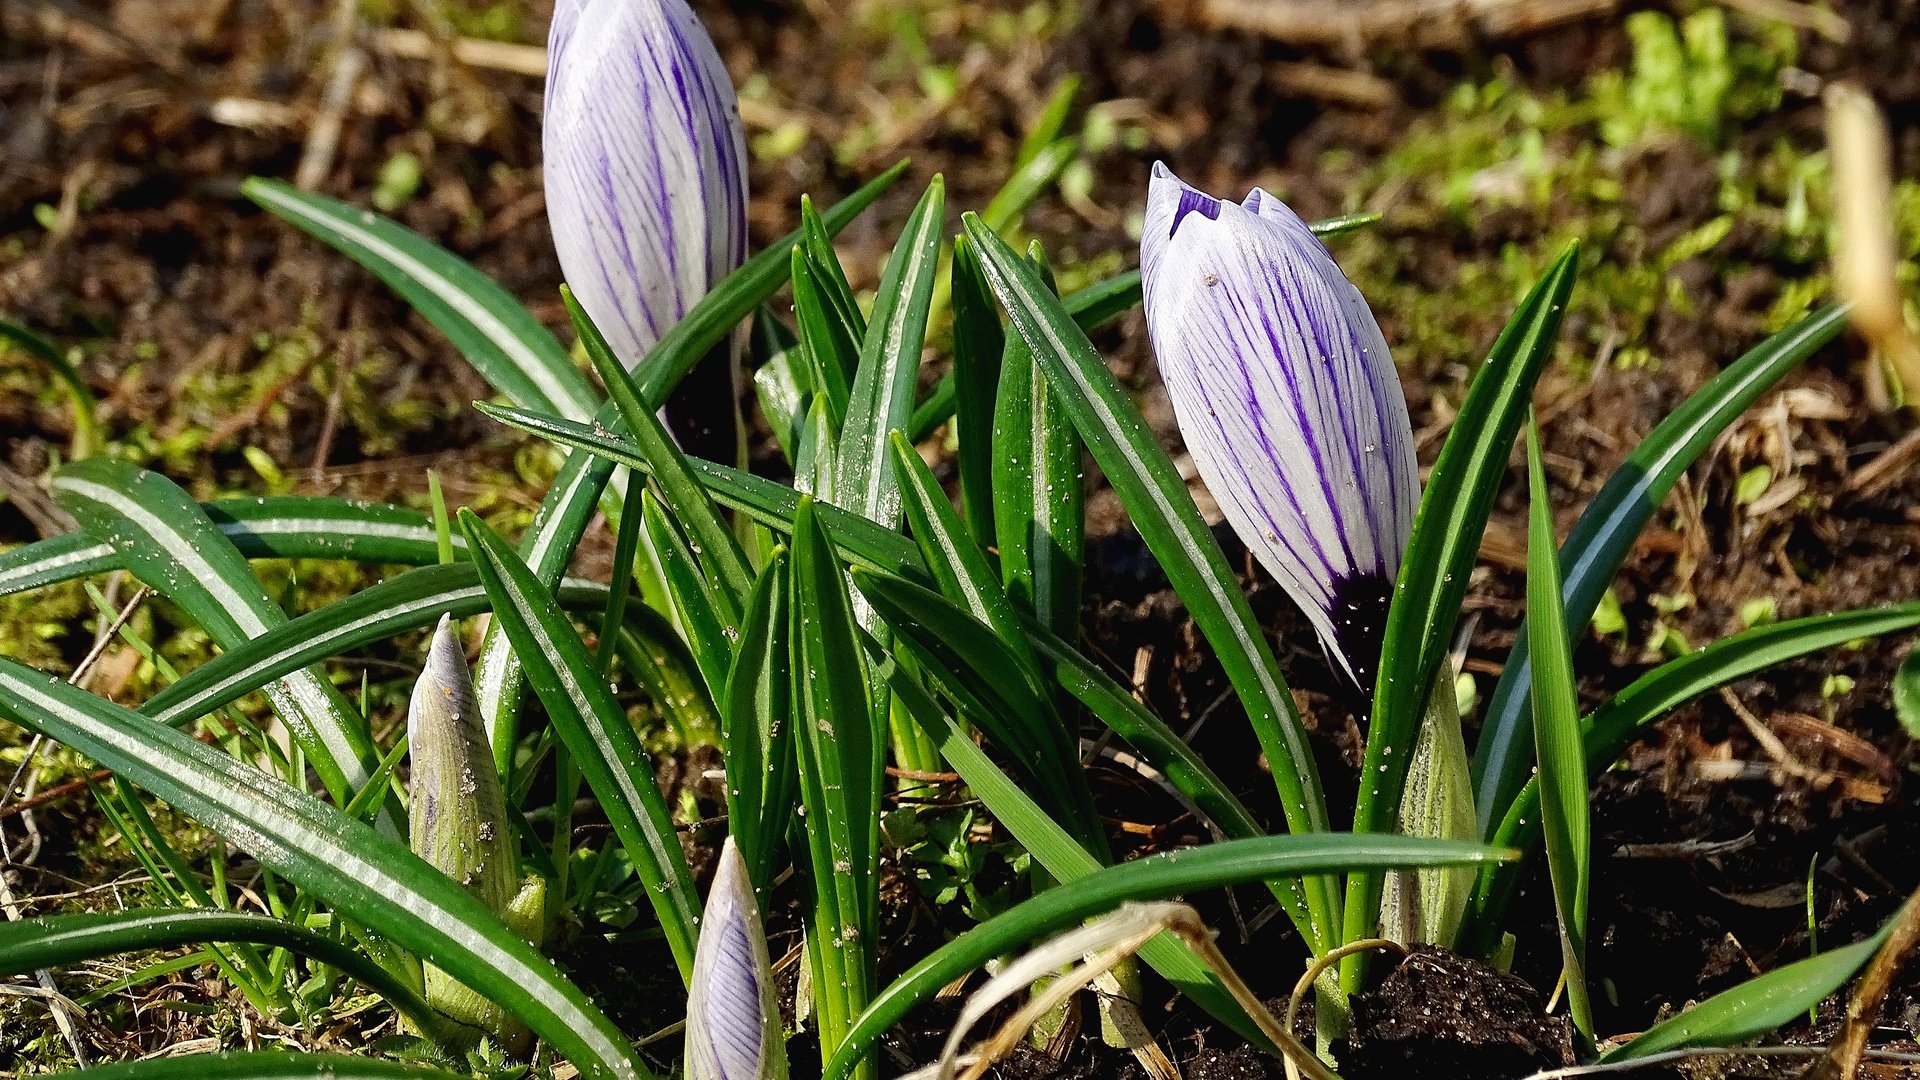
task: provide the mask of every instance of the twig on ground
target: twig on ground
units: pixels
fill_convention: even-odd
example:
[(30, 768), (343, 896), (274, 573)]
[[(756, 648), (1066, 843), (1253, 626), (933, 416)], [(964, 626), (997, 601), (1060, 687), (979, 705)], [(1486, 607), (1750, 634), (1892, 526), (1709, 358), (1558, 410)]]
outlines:
[[(1398, 943), (1384, 938), (1357, 940), (1341, 946), (1314, 960), (1308, 967), (1291, 992), (1283, 1022), (1285, 1028), (1290, 1032), (1294, 1029), (1298, 1010), (1310, 988), (1333, 966), (1349, 955), (1377, 950), (1392, 951), (1404, 956), (1407, 950)], [(1289, 1080), (1299, 1080), (1300, 1070), (1290, 1056), (1282, 1060)]]
[(1915, 893), (1904, 905), (1888, 938), (1876, 953), (1849, 1000), (1843, 1025), (1826, 1056), (1809, 1071), (1809, 1080), (1852, 1080), (1866, 1051), (1866, 1042), (1871, 1034), (1895, 976), (1920, 940), (1920, 893)]
[(1287, 94), (1368, 109), (1385, 109), (1398, 99), (1398, 91), (1391, 81), (1358, 69), (1305, 61), (1276, 61), (1268, 67), (1269, 78), (1276, 88)]
[[(455, 61), (468, 66), (498, 70), (533, 77), (544, 77), (547, 69), (547, 48), (543, 45), (520, 44), (462, 37), (447, 41), (447, 51)], [(370, 38), (370, 44), (377, 51), (403, 59), (430, 59), (440, 54), (438, 45), (431, 35), (419, 30), (387, 28), (375, 31)]]
[(1251, 31), (1291, 45), (1351, 48), (1386, 39), (1418, 48), (1465, 48), (1487, 38), (1499, 39), (1523, 36), (1558, 25), (1615, 11), (1618, 0), (1378, 0), (1357, 4), (1337, 0), (1199, 0), (1200, 21), (1215, 27)]
[(1845, 17), (1825, 7), (1793, 0), (1719, 0), (1726, 6), (1763, 20), (1780, 22), (1795, 27), (1810, 30), (1836, 43), (1845, 44), (1852, 39), (1852, 26)]
[(353, 38), (359, 21), (357, 7), (351, 0), (345, 0), (336, 9), (334, 23), (337, 52), (331, 72), (294, 175), (294, 184), (302, 190), (315, 190), (331, 170), (345, 118), (352, 105), (355, 90), (366, 65), (366, 55)]
[(1904, 436), (1860, 468), (1851, 472), (1845, 482), (1845, 490), (1860, 497), (1871, 497), (1903, 473), (1906, 467), (1920, 456), (1920, 428)]
[(329, 394), (310, 472), (310, 482), (317, 488), (325, 487), (326, 481), (326, 465), (331, 454), (343, 405), (345, 388), (353, 375), (360, 354), (358, 327), (352, 327), (348, 331), (340, 348), (335, 354), (333, 369), (333, 385)]

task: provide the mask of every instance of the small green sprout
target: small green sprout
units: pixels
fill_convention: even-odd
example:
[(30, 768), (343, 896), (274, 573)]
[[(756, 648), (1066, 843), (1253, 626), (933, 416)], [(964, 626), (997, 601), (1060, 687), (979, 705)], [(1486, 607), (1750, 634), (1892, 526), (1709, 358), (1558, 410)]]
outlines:
[(1739, 609), (1738, 618), (1744, 628), (1755, 628), (1772, 624), (1777, 620), (1777, 603), (1774, 597), (1759, 597), (1744, 602)]
[(420, 159), (412, 153), (402, 151), (392, 156), (381, 166), (371, 198), (375, 207), (385, 213), (391, 213), (406, 203), (417, 193), (423, 179), (423, 169)]
[(1759, 500), (1771, 486), (1774, 476), (1774, 471), (1771, 466), (1762, 464), (1742, 473), (1736, 482), (1735, 501), (1737, 505), (1749, 505)]

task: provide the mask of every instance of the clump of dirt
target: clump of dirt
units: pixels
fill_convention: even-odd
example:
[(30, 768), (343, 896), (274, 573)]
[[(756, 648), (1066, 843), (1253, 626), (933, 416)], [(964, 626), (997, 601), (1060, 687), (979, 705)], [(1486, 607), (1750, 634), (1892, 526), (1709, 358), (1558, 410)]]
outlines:
[(1355, 1080), (1377, 1077), (1381, 1080), (1500, 1080), (1573, 1063), (1571, 1028), (1565, 1017), (1545, 1015), (1539, 995), (1526, 981), (1438, 948), (1420, 947), (1412, 950), (1375, 990), (1353, 997), (1353, 1028), (1348, 1043), (1338, 1054), (1344, 1075)]

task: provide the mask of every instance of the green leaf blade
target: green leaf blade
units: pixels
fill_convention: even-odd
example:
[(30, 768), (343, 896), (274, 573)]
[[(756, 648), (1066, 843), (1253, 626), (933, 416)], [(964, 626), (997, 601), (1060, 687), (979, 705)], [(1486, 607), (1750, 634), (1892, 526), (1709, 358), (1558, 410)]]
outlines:
[(690, 975), (700, 907), (673, 823), (652, 771), (650, 758), (640, 745), (627, 716), (598, 674), (595, 660), (551, 596), (511, 547), (467, 509), (460, 511), (460, 523), (476, 559), (475, 564), (499, 622), (581, 774), (598, 799), (644, 885), (684, 981)]
[[(1789, 373), (1837, 336), (1845, 324), (1845, 308), (1831, 307), (1800, 321), (1751, 349), (1686, 400), (1638, 443), (1585, 509), (1562, 545), (1563, 593), (1569, 627), (1577, 632), (1590, 622), (1605, 589), (1618, 572), (1632, 546), (1677, 480), (1733, 421)], [(1490, 837), (1527, 777), (1531, 751), (1527, 699), (1532, 663), (1523, 629), (1487, 702), (1472, 767), (1482, 834)]]
[[(1125, 506), (1132, 521), (1221, 660), (1267, 756), (1293, 833), (1326, 831), (1330, 825), (1313, 755), (1283, 676), (1221, 550), (1200, 517), (1174, 465), (1085, 336), (1033, 268), (978, 220), (968, 215), (965, 223), (995, 294), (1057, 393), (1063, 408)], [(1337, 932), (1338, 901), (1329, 882), (1316, 880), (1307, 884), (1314, 923), (1300, 929), (1317, 951), (1329, 946)]]
[[(1355, 832), (1383, 832), (1391, 828), (1405, 784), (1420, 715), (1445, 656), (1491, 508), (1530, 405), (1533, 386), (1551, 357), (1577, 271), (1578, 245), (1570, 245), (1528, 294), (1495, 341), (1483, 366), (1474, 378), (1432, 472), (1419, 506), (1388, 616), (1354, 818)], [(1372, 936), (1382, 888), (1380, 875), (1365, 872), (1348, 879), (1343, 940), (1352, 941)], [(1350, 992), (1358, 988), (1367, 957), (1355, 954), (1342, 962), (1342, 985)]]
[(395, 841), (317, 800), (174, 730), (22, 665), (0, 659), (0, 715), (74, 748), (250, 852), (263, 864), (358, 922), (436, 964), (519, 1017), (587, 1073), (606, 1080), (639, 1080), (650, 1076), (612, 1024), (547, 962), (468, 894)]
[(1840, 988), (1874, 956), (1889, 934), (1891, 923), (1870, 939), (1787, 965), (1714, 996), (1680, 1014), (1659, 1023), (1627, 1043), (1600, 1056), (1598, 1064), (1629, 1061), (1659, 1053), (1693, 1047), (1735, 1045), (1788, 1024)]
[(416, 310), (441, 330), (491, 386), (519, 405), (546, 409), (581, 421), (593, 415), (598, 397), (557, 340), (525, 307), (465, 260), (383, 216), (273, 180), (253, 176), (242, 183), (241, 192), (257, 204), (360, 263), (394, 289)]
[(941, 226), (944, 209), (944, 181), (936, 176), (908, 221), (888, 263), (865, 338), (839, 441), (839, 470), (835, 486), (836, 504), (890, 528), (899, 518), (899, 496), (886, 455), (887, 434), (908, 424), (939, 262)]
[[(123, 565), (142, 581), (180, 606), (224, 649), (236, 649), (287, 621), (284, 613), (267, 594), (238, 550), (227, 541), (185, 493), (164, 477), (121, 462), (97, 458), (68, 467), (54, 479), (55, 494), (91, 534), (113, 547)], [(266, 688), (268, 699), (307, 754), (335, 801), (343, 806), (366, 781), (379, 760), (364, 723), (318, 668), (293, 672)], [(383, 815), (383, 828), (399, 832), (399, 816)]]
[(1590, 814), (1585, 756), (1582, 748), (1571, 648), (1561, 594), (1557, 550), (1537, 428), (1530, 424), (1527, 431), (1530, 493), (1527, 602), (1531, 644), (1537, 667), (1534, 701), (1534, 728), (1542, 796), (1541, 815), (1561, 937), (1564, 975), (1574, 1026), (1589, 1042), (1595, 1035), (1585, 974), (1586, 932), (1590, 862)]

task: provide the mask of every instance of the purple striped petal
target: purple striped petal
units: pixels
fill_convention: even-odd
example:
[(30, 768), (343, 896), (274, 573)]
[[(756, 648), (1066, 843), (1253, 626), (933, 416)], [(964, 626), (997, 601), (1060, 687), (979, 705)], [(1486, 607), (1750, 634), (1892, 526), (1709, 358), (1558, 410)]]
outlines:
[(747, 242), (745, 149), (735, 90), (714, 45), (684, 0), (558, 0), (549, 38), (549, 64), (543, 136), (548, 214), (564, 274), (583, 306), (627, 366), (632, 367), (687, 310), (744, 260)]
[(1420, 487), (1407, 409), (1384, 338), (1367, 304), (1305, 224), (1279, 200), (1257, 188), (1240, 205), (1206, 196), (1156, 164), (1151, 184), (1142, 240), (1145, 309), (1151, 341), (1183, 435), (1196, 466), (1232, 527), (1312, 621), (1324, 644), (1361, 687), (1370, 689), (1386, 607), (1412, 525)]
[(729, 836), (720, 854), (715, 878), (704, 909), (689, 990), (685, 1034), (686, 1080), (785, 1080), (787, 1063), (763, 927), (743, 859)]

